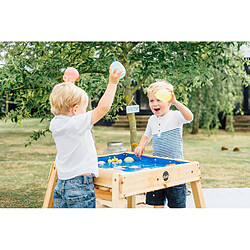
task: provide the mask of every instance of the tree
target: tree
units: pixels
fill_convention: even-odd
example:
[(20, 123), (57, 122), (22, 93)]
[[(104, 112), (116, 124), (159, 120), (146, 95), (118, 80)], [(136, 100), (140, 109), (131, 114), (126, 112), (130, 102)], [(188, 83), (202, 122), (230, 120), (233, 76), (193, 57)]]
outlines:
[[(20, 123), (23, 118), (34, 117), (39, 117), (41, 120), (53, 118), (50, 112), (49, 95), (54, 85), (62, 81), (63, 70), (69, 65), (75, 67), (79, 64), (91, 59), (94, 55), (92, 51), (87, 49), (88, 43), (49, 42), (2, 42), (0, 46), (2, 58), (1, 74), (0, 75), (1, 87), (0, 92), (1, 96), (10, 95), (17, 105), (15, 109), (10, 110), (10, 112), (6, 114), (6, 118), (11, 120), (11, 121)], [(48, 128), (42, 131), (35, 131), (30, 141), (37, 140), (40, 136), (45, 134), (48, 130)]]
[[(77, 67), (81, 80), (76, 84), (85, 89), (89, 95), (91, 100), (97, 102), (106, 88), (108, 76), (108, 68), (114, 59), (118, 60), (125, 66), (127, 73), (124, 79), (120, 81), (112, 109), (106, 117), (108, 119), (115, 119), (119, 110), (123, 109), (124, 104), (129, 106), (137, 89), (146, 87), (157, 79), (166, 79), (175, 86), (175, 93), (179, 100), (189, 106), (195, 115), (193, 126), (193, 134), (200, 126), (210, 129), (219, 125), (218, 117), (219, 111), (226, 115), (231, 114), (235, 105), (233, 101), (239, 94), (239, 87), (242, 83), (247, 84), (249, 80), (243, 70), (243, 57), (238, 54), (241, 43), (230, 42), (98, 42), (6, 42), (0, 44), (4, 62), (0, 70), (1, 96), (10, 95), (18, 104), (17, 108), (8, 112), (7, 117), (16, 122), (25, 117), (38, 117), (42, 119), (51, 119), (49, 103), (49, 95), (54, 85), (62, 81), (63, 70), (68, 66)], [(131, 151), (135, 148), (138, 142), (137, 135), (135, 114), (128, 114), (130, 133)], [(49, 129), (35, 132), (32, 138), (36, 140)]]
[[(194, 120), (192, 128), (192, 133), (198, 133), (198, 128), (201, 127), (210, 130), (214, 128), (218, 128), (220, 125), (219, 114), (223, 117), (227, 116), (230, 121), (227, 128), (233, 130), (233, 112), (237, 103), (241, 105), (242, 99), (242, 94), (241, 92), (242, 84), (249, 84), (249, 78), (244, 70), (243, 65), (244, 57), (238, 52), (242, 43), (230, 42), (204, 42), (202, 43), (182, 44), (187, 47), (186, 55), (190, 54), (191, 56), (189, 61), (196, 60), (195, 67), (189, 67), (190, 74), (185, 76), (184, 82), (186, 86), (189, 86), (188, 95), (188, 106), (194, 113)], [(195, 71), (200, 74), (193, 75)], [(194, 59), (193, 55), (197, 55)]]

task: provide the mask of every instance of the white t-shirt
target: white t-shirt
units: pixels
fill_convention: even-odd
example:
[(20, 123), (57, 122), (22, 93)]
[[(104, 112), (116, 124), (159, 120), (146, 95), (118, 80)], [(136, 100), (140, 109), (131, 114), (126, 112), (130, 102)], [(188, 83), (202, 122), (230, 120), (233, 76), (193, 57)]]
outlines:
[(180, 111), (174, 111), (170, 110), (167, 114), (159, 117), (153, 115), (149, 118), (147, 126), (144, 135), (151, 139), (152, 137), (153, 155), (155, 156), (166, 157), (178, 159), (183, 159), (183, 147), (182, 132), (182, 128), (183, 124), (191, 122), (186, 120), (183, 116)]
[(91, 121), (92, 111), (89, 112), (75, 116), (69, 117), (71, 116), (59, 115), (54, 117), (51, 121), (49, 128), (55, 141), (57, 152), (56, 160), (55, 161), (58, 174), (58, 178), (62, 180), (70, 179), (83, 174), (89, 173), (93, 173), (98, 178), (98, 170), (97, 155), (96, 150), (94, 145), (94, 141), (91, 132)]

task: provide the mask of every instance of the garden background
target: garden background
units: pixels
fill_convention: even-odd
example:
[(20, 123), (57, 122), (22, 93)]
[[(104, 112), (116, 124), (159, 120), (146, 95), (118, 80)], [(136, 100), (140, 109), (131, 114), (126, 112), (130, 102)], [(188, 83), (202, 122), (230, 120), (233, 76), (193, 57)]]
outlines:
[[(234, 3), (226, 1), (215, 1), (203, 2), (194, 0), (188, 1), (165, 1), (159, 0), (151, 2), (126, 0), (122, 2), (110, 0), (106, 1), (35, 1), (27, 0), (23, 1), (6, 1), (1, 3), (1, 41), (45, 41), (91, 41), (190, 41), (222, 41), (250, 41), (248, 26), (249, 1), (241, 0)], [(249, 223), (249, 209), (190, 209), (178, 210), (164, 209), (160, 211), (152, 209), (109, 209), (83, 210), (25, 209), (9, 209), (0, 208), (0, 226), (1, 241), (0, 246), (4, 249), (10, 249), (59, 248), (63, 249), (83, 247), (93, 247), (97, 249), (137, 248), (144, 249), (156, 249), (164, 247), (176, 249), (226, 249), (249, 249), (248, 233)], [(14, 206), (18, 204), (23, 207), (35, 204), (40, 206), (42, 190), (48, 177), (46, 160), (50, 163), (50, 157), (54, 158), (53, 145), (50, 144), (49, 134), (25, 148), (23, 142), (28, 143), (33, 130), (45, 129), (49, 120), (39, 123), (41, 116), (35, 117), (36, 121), (32, 119), (23, 119), (23, 127), (15, 125), (15, 116), (5, 124), (5, 117), (0, 121), (1, 143), (1, 162), (0, 176), (4, 175), (0, 183), (2, 197), (3, 192), (7, 206)], [(244, 133), (237, 139), (238, 132), (234, 134), (229, 134), (221, 129), (208, 137), (209, 133), (202, 120), (198, 134), (194, 138), (204, 137), (203, 141), (210, 152), (221, 154), (222, 162), (228, 157), (240, 156), (240, 160), (245, 161), (245, 155), (240, 154), (248, 151), (248, 133)], [(22, 197), (29, 199), (31, 192), (30, 188), (37, 181), (39, 192), (33, 192), (37, 198), (23, 202), (16, 197), (26, 191), (20, 187), (26, 186), (28, 192)], [(21, 66), (20, 71), (21, 77), (27, 85), (27, 90), (36, 91), (38, 99), (42, 96), (40, 91), (31, 89), (26, 73)], [(5, 168), (9, 168), (19, 177), (11, 179), (8, 174), (10, 189), (4, 191), (7, 182)], [(16, 160), (20, 160), (23, 167), (29, 160), (33, 161), (28, 168), (10, 168)], [(0, 104), (5, 106), (6, 100), (6, 87), (1, 93)], [(52, 71), (49, 56), (39, 67), (46, 67)], [(192, 128), (185, 127), (188, 131), (184, 133), (184, 146), (188, 144), (186, 135), (194, 137), (190, 132)], [(45, 82), (49, 82), (53, 85), (63, 80), (52, 76)], [(221, 131), (226, 140), (217, 144), (215, 138)], [(215, 150), (216, 146), (222, 144), (228, 146), (228, 151)], [(106, 146), (106, 141), (102, 141), (103, 145), (97, 143), (97, 151)], [(236, 143), (242, 151), (236, 152), (231, 151)], [(32, 169), (36, 162), (40, 162), (39, 157), (44, 163), (43, 167), (39, 164)], [(129, 148), (131, 143), (128, 137), (124, 144)], [(241, 61), (236, 67), (244, 72)], [(219, 100), (212, 102), (210, 98), (207, 104), (214, 103), (216, 107)], [(24, 58), (22, 65), (27, 65), (28, 56)], [(20, 59), (20, 51), (12, 56)], [(46, 147), (53, 149), (44, 151), (44, 155), (40, 154)], [(239, 85), (246, 85), (245, 81), (238, 81)], [(185, 156), (188, 160), (187, 148), (184, 148)], [(63, 74), (55, 67), (59, 77)], [(4, 144), (11, 136), (11, 140), (6, 145)], [(46, 97), (48, 93), (45, 86), (44, 91)], [(234, 111), (241, 111), (239, 105)], [(46, 70), (40, 72), (40, 77), (44, 74)], [(14, 88), (19, 88), (24, 84), (19, 84)], [(18, 200), (9, 199), (10, 195)], [(33, 102), (34, 95), (28, 101)], [(141, 132), (136, 135), (138, 141)], [(102, 85), (98, 81), (97, 88)], [(232, 97), (236, 92), (232, 89)], [(231, 103), (227, 106), (231, 111)], [(202, 167), (202, 174), (206, 170)], [(214, 91), (205, 91), (210, 94)], [(109, 59), (108, 64), (114, 60)], [(219, 94), (220, 90), (213, 93)], [(97, 131), (94, 136), (99, 136)], [(246, 146), (241, 146), (242, 141)], [(63, 58), (57, 58), (58, 62)], [(37, 179), (33, 183), (32, 178)], [(206, 180), (202, 180), (203, 186)], [(218, 176), (213, 174), (212, 178)], [(13, 136), (17, 142), (13, 141)], [(229, 143), (232, 138), (233, 142)]]
[[(54, 85), (62, 81), (63, 71), (69, 66), (74, 67), (80, 72), (80, 81), (75, 83), (86, 91), (90, 98), (88, 109), (93, 109), (97, 104), (107, 85), (109, 66), (114, 59), (118, 60), (125, 66), (127, 73), (124, 79), (120, 81), (115, 99), (110, 112), (105, 116), (105, 120), (113, 122), (118, 119), (121, 113), (131, 102), (137, 90), (144, 92), (148, 85), (158, 79), (165, 79), (174, 85), (176, 98), (189, 107), (195, 115), (192, 124), (184, 126), (184, 159), (200, 161), (203, 187), (211, 188), (226, 187), (249, 187), (250, 167), (249, 152), (250, 148), (248, 132), (235, 132), (233, 127), (234, 115), (245, 115), (242, 106), (242, 86), (248, 86), (250, 80), (243, 64), (250, 64), (242, 51), (241, 46), (250, 44), (243, 42), (21, 42), (0, 42), (1, 56), (0, 78), (1, 84), (0, 94), (1, 100), (0, 145), (1, 149), (0, 166), (1, 171), (0, 202), (0, 207), (41, 207), (45, 192), (50, 165), (55, 159), (56, 151), (54, 143), (48, 128), (52, 116), (49, 104), (49, 95)], [(129, 151), (133, 151), (143, 133), (137, 130), (135, 113), (127, 114), (129, 129), (114, 129), (113, 127), (95, 126), (93, 130), (98, 155), (102, 154), (109, 141), (122, 141)], [(146, 153), (152, 154), (152, 145), (148, 144)], [(227, 122), (224, 130), (220, 129), (224, 118)], [(220, 150), (222, 146), (226, 146), (230, 149), (226, 151)], [(237, 145), (240, 151), (232, 151)]]

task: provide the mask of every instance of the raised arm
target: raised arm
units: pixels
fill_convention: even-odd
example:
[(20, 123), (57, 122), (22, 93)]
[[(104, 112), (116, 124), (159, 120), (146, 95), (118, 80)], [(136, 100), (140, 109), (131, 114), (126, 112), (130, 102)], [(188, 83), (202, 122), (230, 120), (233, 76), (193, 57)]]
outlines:
[(99, 121), (110, 109), (114, 99), (115, 94), (119, 80), (120, 77), (123, 73), (123, 71), (115, 72), (117, 71), (117, 67), (112, 73), (112, 70), (110, 66), (109, 73), (109, 82), (107, 87), (96, 108), (93, 110), (91, 122), (92, 125)]
[(171, 103), (175, 105), (176, 108), (180, 111), (184, 118), (188, 121), (192, 121), (193, 119), (193, 113), (184, 105), (178, 101), (176, 99), (174, 94), (171, 95), (173, 95), (171, 101)]

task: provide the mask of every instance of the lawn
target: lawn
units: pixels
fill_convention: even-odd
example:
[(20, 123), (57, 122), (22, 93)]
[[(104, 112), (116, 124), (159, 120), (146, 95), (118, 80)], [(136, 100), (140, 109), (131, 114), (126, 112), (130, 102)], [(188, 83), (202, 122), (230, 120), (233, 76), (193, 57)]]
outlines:
[[(56, 149), (51, 134), (49, 134), (25, 149), (24, 145), (34, 129), (44, 128), (47, 123), (40, 123), (35, 119), (29, 119), (24, 121), (22, 127), (9, 122), (0, 121), (0, 208), (31, 208), (42, 207), (43, 200), (47, 185), (48, 176), (51, 163), (55, 159)], [(197, 135), (192, 135), (185, 132), (183, 137), (184, 145), (184, 155), (186, 160), (196, 160), (200, 163), (202, 174), (202, 187), (207, 188), (230, 187), (250, 187), (250, 133), (241, 133), (229, 134), (224, 131), (220, 130), (210, 136), (202, 132)], [(94, 131), (97, 151), (100, 156), (108, 141), (122, 141), (124, 146), (130, 150), (129, 141), (129, 131), (110, 127), (95, 127)], [(147, 146), (145, 153), (152, 154), (152, 146), (151, 143)], [(227, 151), (221, 151), (221, 146), (226, 146), (230, 149)], [(234, 153), (233, 148), (239, 145), (240, 151)], [(138, 139), (144, 133), (139, 130)]]

